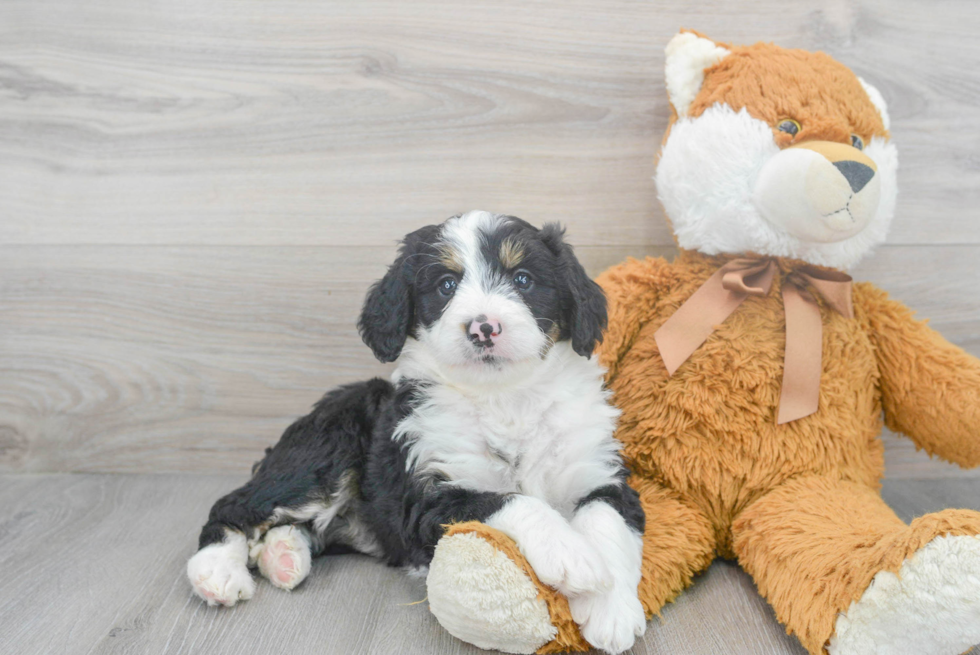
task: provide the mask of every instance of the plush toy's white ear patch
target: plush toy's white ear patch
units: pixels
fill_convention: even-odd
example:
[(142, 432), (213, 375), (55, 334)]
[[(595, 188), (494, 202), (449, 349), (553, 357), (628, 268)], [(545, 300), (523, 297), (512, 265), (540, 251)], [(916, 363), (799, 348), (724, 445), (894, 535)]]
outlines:
[(886, 103), (881, 93), (875, 87), (868, 83), (863, 78), (858, 77), (859, 80), (871, 101), (878, 111), (881, 117), (886, 130), (890, 130), (890, 118), (888, 112)]
[(672, 38), (666, 47), (665, 73), (668, 96), (679, 117), (687, 116), (690, 105), (700, 90), (704, 80), (704, 69), (713, 65), (728, 55), (730, 51), (705, 38), (689, 32), (681, 32)]

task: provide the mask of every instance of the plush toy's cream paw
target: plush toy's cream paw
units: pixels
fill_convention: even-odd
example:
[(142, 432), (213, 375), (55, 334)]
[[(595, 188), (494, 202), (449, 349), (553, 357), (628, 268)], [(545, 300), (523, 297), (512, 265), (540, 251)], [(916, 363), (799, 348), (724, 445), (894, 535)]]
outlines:
[(636, 638), (644, 634), (646, 627), (645, 613), (636, 593), (618, 587), (614, 590), (604, 593), (584, 594), (567, 598), (574, 621), (579, 624), (582, 635), (594, 647), (615, 655), (631, 648)]
[(482, 648), (499, 650), (511, 653), (533, 653), (556, 636), (557, 630), (552, 624), (547, 604), (539, 595), (538, 589), (533, 582), (513, 561), (487, 541), (474, 533), (463, 533), (443, 538), (439, 543), (429, 569), (427, 584), (430, 609), (445, 629), (458, 638)]
[(290, 591), (306, 578), (311, 568), (311, 548), (309, 534), (302, 528), (290, 524), (273, 528), (267, 532), (264, 538), (252, 548), (250, 556), (257, 564), (260, 572), (276, 587)]
[(481, 647), (515, 653), (550, 653), (588, 650), (590, 646), (583, 638), (571, 615), (566, 597), (540, 580), (513, 540), (501, 532), (478, 522), (451, 525), (436, 547), (427, 580), (430, 609), (446, 630), (458, 638)]
[(886, 571), (879, 572), (861, 598), (850, 606), (846, 613), (839, 615), (827, 650), (833, 655), (957, 655), (980, 643), (980, 538), (969, 536), (942, 536), (935, 538), (905, 561), (896, 575)]
[(229, 532), (224, 542), (212, 544), (200, 550), (188, 561), (187, 570), (188, 578), (196, 594), (206, 601), (209, 606), (221, 605), (232, 607), (239, 600), (248, 600), (254, 595), (255, 583), (247, 568), (248, 556), (248, 547), (244, 536), (238, 533)]

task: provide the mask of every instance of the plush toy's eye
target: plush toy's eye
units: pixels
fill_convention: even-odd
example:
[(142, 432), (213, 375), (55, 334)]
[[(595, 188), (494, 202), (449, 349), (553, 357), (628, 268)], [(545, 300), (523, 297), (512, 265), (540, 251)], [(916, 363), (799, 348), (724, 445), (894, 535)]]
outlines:
[(533, 285), (533, 281), (529, 273), (525, 271), (518, 271), (515, 275), (514, 280), (514, 284), (517, 289), (524, 291), (528, 290)]
[(457, 287), (457, 280), (452, 276), (446, 275), (437, 282), (437, 287), (441, 295), (448, 297), (453, 295)]
[(801, 127), (800, 123), (792, 119), (784, 119), (778, 124), (777, 129), (792, 136), (794, 136), (800, 131)]
[(863, 140), (857, 135), (852, 133), (851, 138), (851, 145), (859, 150), (863, 150), (864, 144)]

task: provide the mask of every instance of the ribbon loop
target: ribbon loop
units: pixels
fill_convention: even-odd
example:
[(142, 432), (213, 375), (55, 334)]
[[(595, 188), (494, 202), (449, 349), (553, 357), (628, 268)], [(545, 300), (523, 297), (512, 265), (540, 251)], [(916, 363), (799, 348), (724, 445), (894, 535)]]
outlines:
[[(782, 424), (810, 415), (818, 410), (820, 377), (822, 370), (822, 319), (818, 301), (811, 289), (833, 310), (848, 318), (853, 318), (851, 287), (852, 278), (843, 272), (804, 265), (790, 272), (783, 281), (782, 292), (786, 322), (786, 348), (777, 423)], [(654, 336), (669, 375), (673, 374), (707, 339), (718, 324), (724, 322), (748, 296), (764, 296), (768, 294), (778, 265), (773, 258), (751, 259), (733, 259), (720, 268), (658, 329)]]
[(745, 259), (736, 259), (723, 266), (722, 284), (725, 289), (734, 292), (761, 297), (768, 294), (776, 269), (775, 263), (770, 260), (757, 261)]

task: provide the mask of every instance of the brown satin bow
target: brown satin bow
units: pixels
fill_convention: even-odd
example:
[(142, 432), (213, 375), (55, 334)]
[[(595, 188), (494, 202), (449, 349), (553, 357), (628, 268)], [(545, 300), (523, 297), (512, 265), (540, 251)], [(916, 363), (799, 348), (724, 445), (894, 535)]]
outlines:
[[(841, 272), (805, 265), (791, 271), (783, 281), (782, 290), (786, 320), (786, 340), (783, 376), (777, 423), (784, 424), (817, 412), (822, 364), (822, 322), (819, 305), (809, 289), (813, 289), (830, 307), (847, 318), (853, 318), (851, 291), (851, 277)], [(668, 372), (671, 376), (710, 335), (749, 295), (766, 296), (778, 267), (774, 259), (734, 259), (720, 268), (661, 326), (654, 336)]]

